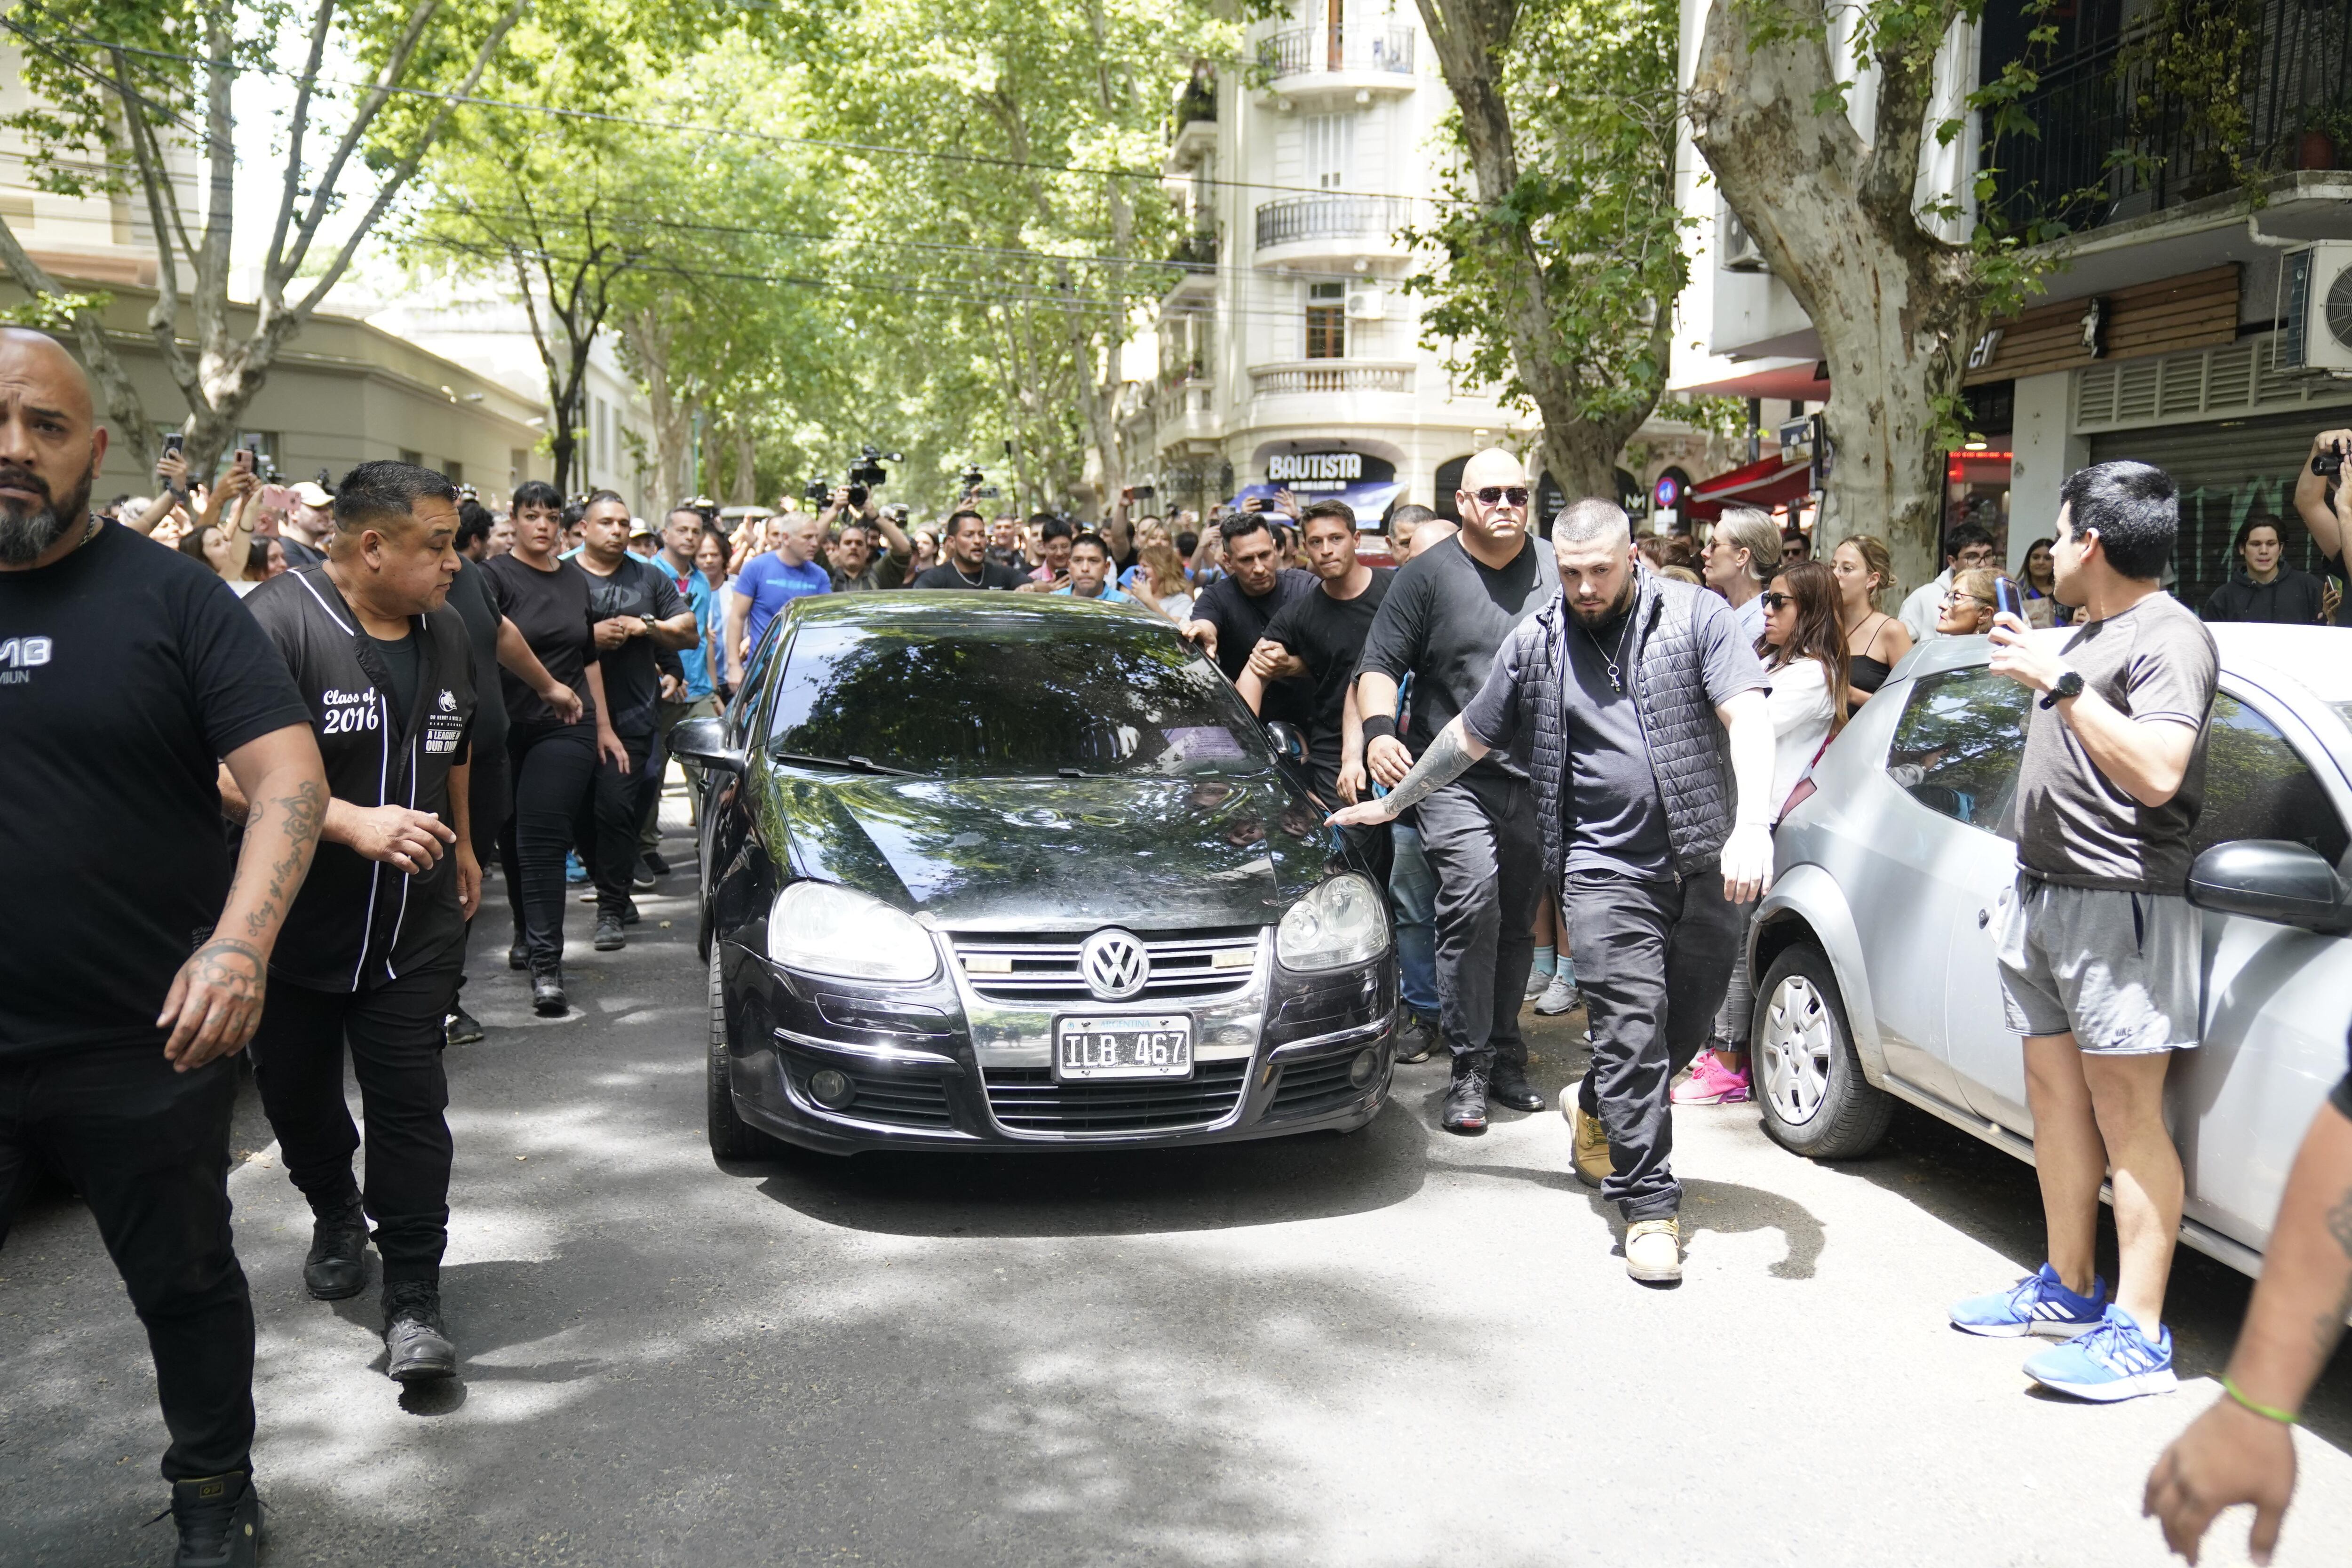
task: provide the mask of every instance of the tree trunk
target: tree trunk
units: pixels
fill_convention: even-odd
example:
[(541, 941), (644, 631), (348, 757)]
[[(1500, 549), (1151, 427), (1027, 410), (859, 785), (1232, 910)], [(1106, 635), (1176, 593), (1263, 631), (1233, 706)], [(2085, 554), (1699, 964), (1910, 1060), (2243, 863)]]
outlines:
[(729, 429), (734, 465), (726, 504), (741, 506), (756, 504), (756, 472), (757, 443), (755, 436), (747, 419), (739, 415)]
[(646, 389), (655, 436), (655, 478), (663, 505), (688, 497), (688, 450), (694, 410), (690, 400), (677, 396), (671, 375), (675, 331), (657, 301), (624, 314), (620, 327), (623, 342)]
[[(1832, 381), (1825, 417), (1832, 460), (1823, 513), (1832, 538), (1869, 531), (1887, 538), (1901, 581), (1915, 587), (1938, 572), (1948, 413), (1958, 407), (1968, 350), (1984, 330), (1987, 289), (1973, 251), (1928, 233), (1916, 217), (1919, 156), (1933, 90), (1932, 52), (1916, 58), (1888, 50), (1878, 56), (1877, 142), (1865, 144), (1844, 113), (1816, 113), (1811, 106), (1842, 79), (1822, 38), (1787, 38), (1754, 47), (1746, 11), (1718, 0), (1707, 15), (1688, 107), (1695, 142), (1774, 274), (1789, 286), (1818, 331)], [(1942, 23), (1923, 22), (1918, 36), (1939, 41), (1950, 25), (1951, 0), (1942, 0)], [(1822, 0), (1804, 0), (1809, 16), (1820, 17)]]

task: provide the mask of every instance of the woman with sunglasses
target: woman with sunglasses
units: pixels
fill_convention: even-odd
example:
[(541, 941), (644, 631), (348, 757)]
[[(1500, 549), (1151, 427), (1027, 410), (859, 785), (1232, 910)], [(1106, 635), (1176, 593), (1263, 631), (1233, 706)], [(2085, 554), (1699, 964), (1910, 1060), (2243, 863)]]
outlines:
[[(1806, 559), (1783, 565), (1761, 595), (1766, 628), (1755, 646), (1771, 683), (1768, 701), (1775, 736), (1775, 767), (1770, 792), (1776, 825), (1794, 792), (1851, 710), (1846, 697), (1851, 677), (1847, 640), (1842, 629), (1840, 576), (1828, 563)], [(1671, 1096), (1676, 1105), (1703, 1106), (1746, 1101), (1751, 1096), (1747, 1047), (1753, 1004), (1747, 962), (1747, 931), (1759, 905), (1743, 905), (1733, 971), (1709, 1047), (1694, 1060), (1689, 1077)]]
[(1957, 573), (1941, 603), (1937, 627), (1939, 636), (1971, 636), (1990, 632), (1998, 603), (1996, 584), (2000, 574), (1987, 567)]

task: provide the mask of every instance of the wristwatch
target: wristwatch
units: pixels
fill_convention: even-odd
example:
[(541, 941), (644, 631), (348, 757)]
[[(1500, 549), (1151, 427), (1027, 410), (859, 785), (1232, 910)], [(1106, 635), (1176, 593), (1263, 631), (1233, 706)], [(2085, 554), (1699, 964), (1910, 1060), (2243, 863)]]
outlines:
[[(658, 621), (652, 614), (643, 614), (638, 617), (643, 624), (646, 635), (650, 636), (657, 629)], [(2077, 685), (2079, 689), (2079, 678), (2077, 678)]]
[(2049, 691), (2040, 700), (2040, 708), (2053, 709), (2059, 701), (2078, 697), (2084, 689), (2084, 680), (2080, 672), (2071, 668), (2065, 668)]

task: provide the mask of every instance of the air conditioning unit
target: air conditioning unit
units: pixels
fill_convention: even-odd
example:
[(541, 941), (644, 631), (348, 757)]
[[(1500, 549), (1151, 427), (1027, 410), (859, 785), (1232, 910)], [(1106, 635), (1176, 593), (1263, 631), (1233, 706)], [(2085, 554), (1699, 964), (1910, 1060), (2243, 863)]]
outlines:
[(1722, 268), (1740, 272), (1763, 272), (1769, 268), (1759, 247), (1745, 225), (1727, 203), (1719, 204), (1717, 231), (1722, 249)]
[(2352, 374), (2352, 242), (2325, 242), (2286, 254), (2283, 258), (2284, 328), (2276, 353), (2280, 368), (2300, 368)]
[(1345, 315), (1349, 320), (1375, 321), (1383, 320), (1385, 291), (1376, 284), (1349, 286), (1345, 296)]

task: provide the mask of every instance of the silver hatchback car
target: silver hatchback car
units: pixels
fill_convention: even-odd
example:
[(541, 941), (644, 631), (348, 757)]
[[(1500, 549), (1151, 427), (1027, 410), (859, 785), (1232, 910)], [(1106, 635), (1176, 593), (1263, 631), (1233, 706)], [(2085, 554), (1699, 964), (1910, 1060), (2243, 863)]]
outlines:
[[(1813, 795), (1788, 815), (1777, 834), (1778, 879), (1754, 925), (1749, 955), (1757, 979), (1752, 1072), (1766, 1131), (1791, 1151), (1824, 1160), (1864, 1154), (1883, 1136), (1895, 1098), (1917, 1105), (2030, 1163), (2034, 1155), (2020, 1039), (2006, 1028), (1994, 948), (2015, 872), (2014, 845), (2002, 835), (2022, 749), (2029, 692), (1989, 670), (1986, 638), (1932, 638), (1911, 654), (1820, 760)], [(2310, 1119), (2344, 1069), (2352, 1005), (2352, 911), (2347, 826), (2352, 819), (2352, 632), (2317, 626), (2215, 626), (2221, 664), (2189, 896), (2204, 911), (2202, 1046), (2176, 1058), (2168, 1084), (2168, 1114), (2188, 1178), (2184, 1241), (2248, 1273), (2256, 1272), (2290, 1165)]]

